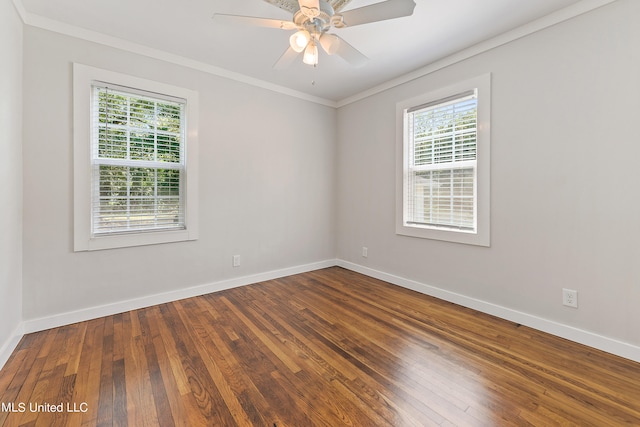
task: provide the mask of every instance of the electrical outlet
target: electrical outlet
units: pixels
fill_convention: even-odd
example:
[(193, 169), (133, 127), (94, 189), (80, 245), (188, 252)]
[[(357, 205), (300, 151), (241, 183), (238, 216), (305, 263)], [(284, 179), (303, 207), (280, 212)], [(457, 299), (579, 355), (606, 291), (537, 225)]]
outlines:
[(578, 293), (576, 290), (566, 289), (562, 288), (562, 294), (563, 300), (562, 298), (563, 305), (575, 308), (578, 308)]
[(368, 248), (366, 247), (362, 247), (362, 257), (368, 257)]
[(234, 255), (233, 258), (233, 264), (232, 262), (233, 267), (239, 267), (240, 265), (240, 255)]

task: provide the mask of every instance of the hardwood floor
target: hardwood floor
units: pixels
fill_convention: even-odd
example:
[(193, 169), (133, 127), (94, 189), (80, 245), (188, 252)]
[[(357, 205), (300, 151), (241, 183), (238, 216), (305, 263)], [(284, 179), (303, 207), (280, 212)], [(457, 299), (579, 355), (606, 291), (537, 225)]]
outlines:
[[(335, 267), (26, 335), (0, 374), (0, 424), (4, 426), (332, 426), (485, 426), (564, 425), (595, 426), (640, 425), (640, 365), (599, 351)], [(63, 412), (38, 412), (38, 405), (49, 404)]]

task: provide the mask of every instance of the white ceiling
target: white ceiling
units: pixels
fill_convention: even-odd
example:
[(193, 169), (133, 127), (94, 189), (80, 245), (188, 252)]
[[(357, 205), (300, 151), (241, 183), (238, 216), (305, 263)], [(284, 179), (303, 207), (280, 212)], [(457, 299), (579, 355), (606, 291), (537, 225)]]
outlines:
[[(352, 67), (339, 57), (321, 53), (317, 68), (303, 64), (301, 59), (285, 70), (276, 70), (271, 67), (286, 49), (291, 31), (253, 27), (212, 20), (213, 13), (246, 15), (290, 20), (289, 13), (260, 0), (21, 0), (23, 9), (32, 22), (56, 22), (106, 35), (163, 51), (334, 102), (343, 100), (472, 46), (576, 4), (591, 0), (417, 0), (413, 16), (348, 28), (332, 30), (371, 59), (362, 67)], [(344, 10), (370, 5), (380, 0), (352, 0)]]

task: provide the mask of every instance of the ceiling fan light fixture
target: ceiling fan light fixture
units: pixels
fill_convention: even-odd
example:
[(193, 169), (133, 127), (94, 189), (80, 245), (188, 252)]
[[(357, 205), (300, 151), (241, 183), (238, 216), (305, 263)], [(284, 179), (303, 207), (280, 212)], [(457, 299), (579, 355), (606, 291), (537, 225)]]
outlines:
[(376, 3), (344, 11), (341, 10), (352, 0), (264, 0), (272, 5), (289, 12), (293, 15), (291, 21), (238, 15), (214, 14), (216, 18), (248, 23), (258, 27), (275, 28), (296, 31), (289, 38), (290, 46), (275, 64), (273, 68), (282, 68), (283, 64), (289, 64), (303, 52), (303, 63), (316, 66), (319, 60), (318, 53), (318, 43), (328, 55), (337, 55), (353, 66), (362, 66), (367, 61), (367, 57), (343, 39), (336, 35), (327, 33), (333, 28), (337, 29), (403, 17), (412, 15), (416, 6), (416, 0), (381, 0)]
[(292, 35), (290, 38), (290, 45), (293, 50), (299, 53), (303, 51), (308, 46), (311, 39), (310, 33), (305, 30), (300, 30)]
[(306, 64), (315, 66), (318, 62), (318, 51), (317, 46), (315, 42), (311, 41), (307, 46), (305, 50), (303, 58), (303, 62)]

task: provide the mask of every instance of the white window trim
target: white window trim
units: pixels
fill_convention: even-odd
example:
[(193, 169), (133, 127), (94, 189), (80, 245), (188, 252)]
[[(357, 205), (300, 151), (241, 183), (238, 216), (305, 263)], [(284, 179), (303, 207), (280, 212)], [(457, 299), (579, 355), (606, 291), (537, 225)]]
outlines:
[[(396, 112), (396, 234), (413, 237), (490, 247), (490, 121), (491, 99), (491, 74), (485, 74), (397, 103)], [(406, 111), (412, 107), (438, 101), (476, 88), (478, 92), (477, 129), (477, 168), (476, 172), (477, 198), (477, 226), (475, 232), (462, 231), (412, 226), (405, 223), (405, 190), (407, 145), (405, 141), (406, 137), (404, 120)]]
[[(74, 62), (73, 66), (74, 138), (74, 251), (88, 251), (174, 242), (194, 240), (198, 239), (198, 121), (198, 92), (188, 89), (88, 66)], [(91, 163), (91, 91), (93, 81), (107, 82), (117, 85), (186, 99), (186, 129), (187, 141), (186, 151), (185, 220), (185, 230), (153, 231), (127, 234), (91, 236), (91, 184), (92, 180)]]

